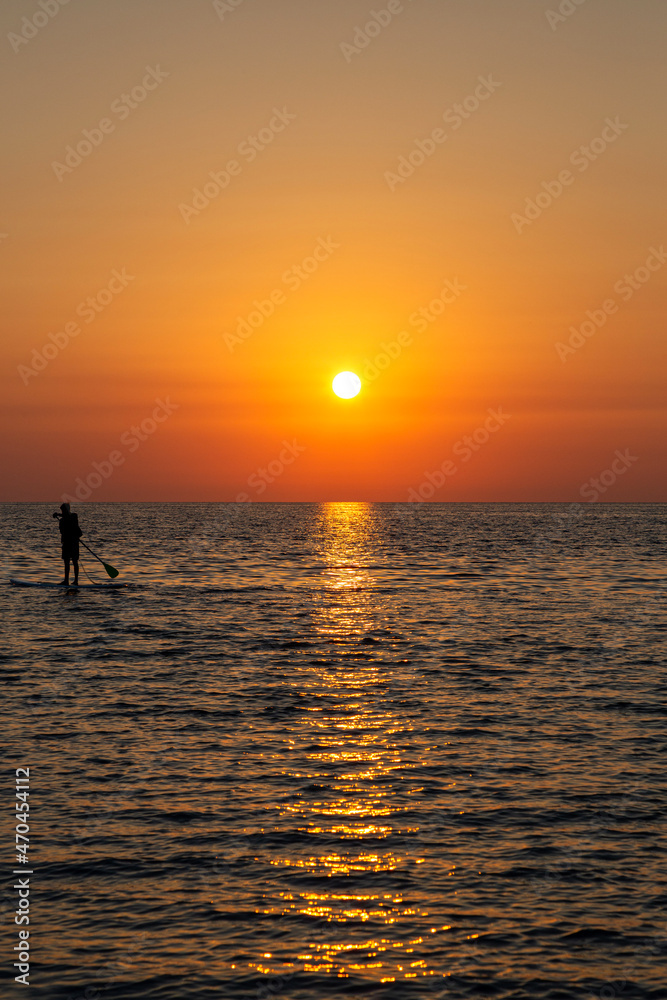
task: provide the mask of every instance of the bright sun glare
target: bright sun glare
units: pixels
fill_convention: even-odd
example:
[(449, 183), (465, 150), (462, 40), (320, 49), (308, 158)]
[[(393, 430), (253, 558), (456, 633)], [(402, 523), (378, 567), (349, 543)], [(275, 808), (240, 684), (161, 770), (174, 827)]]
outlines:
[(357, 375), (352, 372), (347, 371), (337, 374), (333, 380), (332, 387), (335, 394), (342, 399), (350, 399), (356, 396), (359, 392), (361, 388), (361, 381)]

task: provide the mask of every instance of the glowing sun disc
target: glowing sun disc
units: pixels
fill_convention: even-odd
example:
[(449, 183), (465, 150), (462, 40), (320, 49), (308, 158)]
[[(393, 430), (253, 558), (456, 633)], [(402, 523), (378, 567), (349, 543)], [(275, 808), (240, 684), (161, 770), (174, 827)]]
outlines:
[(332, 387), (334, 392), (339, 398), (346, 399), (350, 399), (356, 396), (359, 392), (361, 388), (361, 381), (357, 375), (352, 372), (346, 371), (337, 374), (333, 380)]

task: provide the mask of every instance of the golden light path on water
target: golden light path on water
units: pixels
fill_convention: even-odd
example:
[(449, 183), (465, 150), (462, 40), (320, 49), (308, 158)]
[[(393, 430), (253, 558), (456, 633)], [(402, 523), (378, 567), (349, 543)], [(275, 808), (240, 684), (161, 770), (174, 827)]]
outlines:
[[(326, 665), (311, 667), (301, 680), (301, 691), (308, 691), (310, 708), (303, 726), (312, 728), (314, 749), (307, 753), (307, 772), (285, 769), (286, 780), (321, 784), (322, 795), (280, 807), (281, 817), (290, 817), (298, 830), (318, 838), (339, 839), (340, 849), (306, 857), (285, 855), (271, 862), (284, 871), (334, 879), (337, 886), (327, 891), (282, 892), (282, 909), (269, 912), (328, 921), (333, 933), (313, 936), (297, 957), (297, 968), (310, 972), (347, 977), (359, 973), (385, 983), (437, 974), (413, 954), (425, 937), (406, 938), (396, 931), (403, 920), (425, 922), (429, 913), (410, 905), (400, 891), (390, 891), (402, 869), (424, 863), (424, 857), (402, 857), (381, 843), (398, 831), (409, 833), (394, 799), (397, 776), (418, 765), (404, 761), (396, 735), (401, 734), (405, 745), (411, 722), (388, 708), (382, 664), (359, 656), (359, 643), (372, 631), (386, 627), (377, 593), (373, 592), (373, 567), (381, 556), (380, 539), (375, 539), (371, 505), (359, 503), (330, 503), (321, 507), (322, 600), (313, 614), (312, 629), (321, 647), (336, 650)], [(371, 922), (373, 933), (359, 933), (359, 925)], [(371, 876), (371, 889), (362, 888), (367, 876)], [(450, 927), (430, 927), (432, 935)], [(350, 879), (350, 889), (339, 887), (344, 879)], [(363, 850), (363, 841), (369, 841), (373, 847)], [(258, 971), (276, 971), (264, 966), (257, 966)], [(345, 925), (355, 928), (346, 936)]]

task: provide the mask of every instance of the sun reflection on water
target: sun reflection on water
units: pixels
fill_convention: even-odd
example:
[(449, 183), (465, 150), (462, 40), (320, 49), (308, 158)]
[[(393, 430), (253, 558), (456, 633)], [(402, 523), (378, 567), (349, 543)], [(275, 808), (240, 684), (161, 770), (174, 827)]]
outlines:
[[(308, 944), (297, 957), (304, 970), (346, 977), (361, 973), (382, 982), (434, 975), (422, 958), (411, 961), (411, 955), (425, 938), (402, 934), (404, 922), (428, 922), (429, 913), (405, 899), (401, 893), (389, 890), (397, 877), (425, 859), (397, 851), (382, 843), (413, 829), (403, 816), (412, 790), (398, 787), (412, 765), (401, 754), (411, 723), (394, 712), (387, 697), (387, 671), (373, 650), (374, 636), (386, 634), (383, 608), (374, 585), (373, 569), (382, 559), (381, 541), (370, 504), (332, 503), (320, 507), (319, 556), (323, 565), (320, 598), (312, 612), (312, 628), (321, 642), (332, 647), (332, 657), (305, 670), (299, 684), (309, 695), (305, 718), (299, 722), (313, 733), (310, 746), (298, 769), (286, 765), (283, 774), (288, 783), (308, 781), (311, 794), (280, 806), (280, 817), (289, 817), (298, 831), (313, 838), (314, 845), (324, 839), (334, 843), (325, 850), (299, 854), (296, 850), (273, 857), (272, 865), (281, 871), (321, 882), (316, 888), (280, 892), (280, 904), (264, 912), (312, 921)], [(325, 879), (334, 881), (331, 887), (321, 883)]]

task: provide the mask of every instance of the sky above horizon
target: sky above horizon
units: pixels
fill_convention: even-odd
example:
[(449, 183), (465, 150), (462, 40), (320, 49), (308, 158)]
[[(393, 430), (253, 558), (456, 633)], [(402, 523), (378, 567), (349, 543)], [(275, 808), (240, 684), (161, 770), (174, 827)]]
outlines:
[[(378, 0), (215, 0), (18, 1), (1, 9), (5, 147), (0, 252), (3, 256), (2, 462), (5, 500), (208, 500), (665, 501), (664, 299), (667, 270), (664, 185), (666, 166), (664, 43), (667, 9), (662, 0)], [(340, 400), (330, 390), (333, 376), (348, 369), (360, 375), (363, 391), (353, 400)]]

